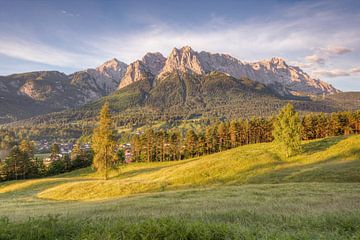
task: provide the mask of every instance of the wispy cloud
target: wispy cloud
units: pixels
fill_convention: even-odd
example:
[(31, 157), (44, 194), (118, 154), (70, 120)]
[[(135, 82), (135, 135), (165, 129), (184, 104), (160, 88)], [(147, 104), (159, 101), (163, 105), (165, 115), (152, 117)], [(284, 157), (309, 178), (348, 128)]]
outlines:
[(318, 69), (313, 71), (313, 74), (319, 77), (327, 77), (332, 78), (350, 76), (355, 76), (360, 74), (360, 67), (354, 67), (356, 68), (344, 69)]
[(94, 59), (94, 55), (89, 55), (75, 52), (49, 45), (45, 43), (34, 40), (25, 40), (14, 37), (10, 38), (4, 37), (0, 37), (0, 54), (6, 55), (11, 57), (29, 61), (41, 63), (55, 66), (66, 67), (81, 68), (85, 66), (90, 66), (99, 63)]
[[(77, 68), (93, 67), (110, 58), (115, 57), (128, 63), (140, 58), (148, 51), (158, 51), (167, 55), (173, 47), (180, 47), (184, 45), (190, 45), (196, 50), (204, 50), (214, 52), (228, 53), (242, 60), (251, 61), (277, 56), (282, 57), (321, 76), (327, 77), (348, 76), (349, 70), (331, 70), (323, 69), (335, 59), (355, 53), (359, 53), (360, 32), (358, 28), (360, 20), (351, 13), (338, 11), (336, 7), (328, 8), (329, 2), (312, 3), (305, 2), (286, 9), (281, 9), (265, 20), (259, 16), (239, 22), (232, 21), (231, 23), (221, 16), (215, 15), (207, 22), (184, 28), (180, 23), (174, 24), (154, 18), (154, 20), (147, 19), (141, 28), (124, 31), (116, 28), (108, 29), (105, 24), (103, 29), (95, 32), (70, 32), (63, 36), (72, 40), (66, 43), (71, 47), (65, 47), (51, 41), (37, 38), (35, 33), (32, 37), (23, 38), (9, 33), (0, 32), (0, 54), (30, 61), (58, 66)], [(61, 9), (59, 14), (70, 17), (78, 16), (77, 14), (66, 9)], [(345, 69), (353, 67), (346, 65)]]
[(355, 67), (357, 68), (352, 68), (351, 71), (351, 73), (356, 74), (360, 74), (360, 67)]
[(305, 57), (306, 62), (314, 64), (323, 65), (330, 59), (337, 56), (346, 54), (351, 52), (352, 50), (348, 48), (344, 47), (335, 47), (331, 46), (333, 47), (321, 48), (317, 49), (314, 54), (310, 55)]
[(349, 71), (337, 69), (332, 69), (334, 70), (318, 70), (313, 72), (314, 75), (321, 77), (327, 77), (331, 78), (340, 77), (349, 76), (351, 75)]

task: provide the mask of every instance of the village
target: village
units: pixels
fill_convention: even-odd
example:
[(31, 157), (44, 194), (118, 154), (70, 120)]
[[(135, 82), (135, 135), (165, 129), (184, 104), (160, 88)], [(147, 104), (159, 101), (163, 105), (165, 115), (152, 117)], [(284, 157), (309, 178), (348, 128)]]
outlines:
[[(49, 166), (52, 162), (60, 159), (66, 155), (71, 155), (74, 148), (77, 144), (76, 141), (66, 140), (62, 139), (58, 139), (53, 141), (46, 140), (34, 141), (35, 147), (36, 156), (43, 160), (44, 166)], [(132, 163), (131, 143), (126, 143), (118, 145), (118, 150), (122, 150), (124, 154), (124, 159), (123, 163)], [(91, 144), (87, 142), (88, 143), (80, 143), (79, 146), (80, 149), (87, 152), (92, 151)], [(59, 149), (59, 153), (52, 156), (51, 151), (53, 145), (57, 145)]]

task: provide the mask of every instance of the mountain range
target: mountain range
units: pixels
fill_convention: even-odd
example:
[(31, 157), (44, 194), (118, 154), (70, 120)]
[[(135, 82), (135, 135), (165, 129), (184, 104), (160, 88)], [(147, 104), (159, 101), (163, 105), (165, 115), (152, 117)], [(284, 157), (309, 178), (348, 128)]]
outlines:
[[(273, 58), (269, 60), (250, 63), (243, 62), (227, 54), (214, 54), (202, 51), (197, 53), (189, 45), (179, 49), (174, 48), (166, 59), (161, 53), (147, 53), (143, 58), (128, 65), (114, 58), (95, 68), (76, 72), (69, 75), (56, 71), (42, 71), (0, 76), (0, 122), (5, 123), (44, 114), (87, 105), (99, 99), (108, 98), (126, 93), (131, 94), (137, 91), (140, 103), (156, 108), (175, 108), (181, 105), (194, 104), (204, 107), (210, 92), (220, 91), (224, 96), (233, 91), (232, 100), (236, 99), (245, 91), (260, 91), (278, 98), (290, 98), (301, 95), (335, 94), (341, 92), (329, 84), (311, 77), (298, 67), (288, 65), (282, 58)], [(214, 86), (215, 77), (222, 80)]]

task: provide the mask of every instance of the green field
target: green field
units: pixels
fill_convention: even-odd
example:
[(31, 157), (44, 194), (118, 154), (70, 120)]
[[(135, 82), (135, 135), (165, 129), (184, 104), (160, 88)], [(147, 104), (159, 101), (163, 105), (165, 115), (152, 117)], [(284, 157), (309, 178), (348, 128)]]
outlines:
[(54, 177), (36, 180), (14, 181), (0, 184), (0, 239), (193, 239), (360, 239), (360, 136), (348, 136), (322, 139), (303, 143), (303, 152), (297, 156), (289, 158), (279, 155), (275, 145), (268, 143), (244, 146), (223, 152), (184, 161), (157, 163), (134, 163), (112, 170), (110, 180), (104, 181), (100, 175), (87, 168)]

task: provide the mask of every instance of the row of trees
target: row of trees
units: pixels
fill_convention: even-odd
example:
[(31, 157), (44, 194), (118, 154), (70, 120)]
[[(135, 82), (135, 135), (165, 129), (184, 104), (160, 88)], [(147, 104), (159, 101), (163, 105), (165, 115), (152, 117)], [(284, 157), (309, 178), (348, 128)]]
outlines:
[[(132, 136), (131, 141), (133, 160), (141, 162), (162, 161), (180, 160), (188, 158), (217, 152), (243, 145), (257, 143), (274, 141), (274, 137), (282, 138), (295, 134), (290, 132), (292, 131), (300, 133), (296, 138), (288, 137), (297, 146), (299, 141), (354, 133), (360, 133), (360, 112), (345, 112), (329, 114), (310, 114), (300, 118), (291, 105), (288, 105), (282, 110), (277, 118), (253, 118), (249, 120), (245, 119), (235, 120), (215, 123), (208, 126), (197, 131), (190, 130), (183, 134), (178, 131), (155, 130), (150, 128), (141, 134), (136, 134)], [(284, 126), (288, 126), (289, 134), (281, 135)], [(291, 155), (293, 151), (285, 151), (287, 155)]]
[(236, 120), (225, 122), (220, 122), (206, 127), (197, 132), (193, 130), (188, 130), (184, 136), (177, 130), (171, 131), (147, 129), (143, 134), (137, 134), (132, 137), (131, 142), (133, 159), (136, 161), (142, 161), (146, 162), (155, 161), (166, 161), (177, 160), (214, 153), (242, 145), (254, 143), (268, 142), (273, 140), (272, 133), (272, 122), (262, 118), (253, 118), (250, 120)]

